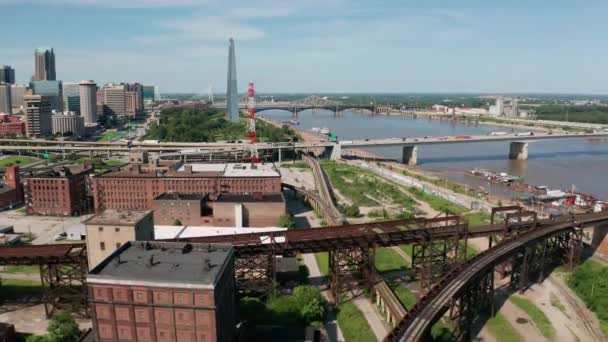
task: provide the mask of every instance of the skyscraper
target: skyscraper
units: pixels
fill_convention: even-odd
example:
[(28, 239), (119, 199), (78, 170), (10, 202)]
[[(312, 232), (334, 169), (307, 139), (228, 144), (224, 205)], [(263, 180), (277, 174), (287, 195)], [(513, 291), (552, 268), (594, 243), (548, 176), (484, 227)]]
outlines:
[(96, 83), (91, 80), (84, 80), (79, 83), (80, 89), (80, 114), (84, 117), (84, 121), (85, 125), (90, 124), (95, 124), (97, 121), (97, 90)]
[(2, 65), (0, 68), (0, 83), (2, 82), (10, 84), (14, 84), (15, 82), (15, 70), (10, 66), (6, 65)]
[(233, 122), (238, 122), (239, 117), (238, 106), (238, 93), (237, 86), (236, 65), (235, 52), (234, 41), (231, 37), (229, 40), (228, 73), (227, 82), (227, 112), (228, 118)]
[(12, 114), (12, 104), (11, 89), (11, 85), (7, 83), (4, 83), (0, 82), (0, 113)]
[(63, 111), (63, 90), (62, 81), (50, 80), (44, 81), (34, 81), (30, 82), (30, 87), (35, 95), (42, 95), (48, 97), (51, 103), (51, 109), (59, 112)]
[(63, 85), (63, 107), (65, 111), (71, 111), (75, 113), (80, 114), (80, 91), (79, 87), (80, 87), (79, 83), (73, 82), (64, 82)]
[(53, 133), (52, 132), (52, 117), (50, 102), (51, 104), (49, 97), (38, 95), (26, 95), (24, 97), (26, 113), (25, 112), (26, 134), (31, 137), (39, 137)]
[(126, 91), (124, 83), (119, 85), (113, 84), (109, 84), (104, 87), (104, 110), (105, 114), (115, 117), (122, 117), (126, 116)]
[(35, 50), (35, 72), (33, 80), (35, 81), (50, 80), (56, 80), (55, 65), (55, 57), (53, 49), (49, 47), (39, 48)]
[(12, 105), (14, 109), (20, 109), (23, 105), (24, 107), (24, 101), (23, 97), (26, 95), (30, 95), (32, 94), (30, 90), (24, 85), (18, 84), (15, 84), (11, 85), (11, 93)]

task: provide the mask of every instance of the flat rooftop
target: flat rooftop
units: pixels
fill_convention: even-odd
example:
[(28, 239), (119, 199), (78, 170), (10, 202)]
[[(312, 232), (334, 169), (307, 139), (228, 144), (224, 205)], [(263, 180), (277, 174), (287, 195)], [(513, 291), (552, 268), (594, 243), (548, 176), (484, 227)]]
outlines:
[(156, 240), (202, 237), (213, 236), (217, 236), (234, 235), (254, 233), (264, 233), (286, 231), (288, 228), (274, 227), (265, 227), (261, 228), (243, 227), (238, 228), (232, 227), (219, 227), (215, 226), (211, 227), (205, 226), (179, 226), (155, 225), (154, 230), (154, 235)]
[(161, 242), (131, 241), (121, 247), (92, 270), (86, 279), (90, 283), (154, 286), (165, 287), (194, 288), (211, 289), (215, 287), (220, 276), (233, 255), (233, 249), (232, 245), (171, 242)]
[(91, 224), (92, 225), (112, 225), (131, 226), (137, 223), (152, 212), (152, 210), (137, 210), (115, 209), (107, 209), (91, 217), (84, 222), (85, 225)]
[(234, 202), (241, 203), (262, 202), (269, 203), (284, 202), (284, 199), (281, 193), (273, 193), (275, 194), (251, 195), (224, 194), (220, 194), (216, 201), (217, 202), (225, 202), (230, 203)]
[(164, 193), (153, 199), (156, 200), (200, 200), (205, 198), (208, 196), (205, 194), (191, 194), (171, 193)]
[[(134, 177), (143, 178), (147, 177), (151, 178), (162, 177), (204, 178), (221, 177), (280, 177), (280, 173), (275, 167), (273, 163), (256, 164), (242, 163), (217, 164), (197, 163), (175, 163), (175, 168), (152, 170), (145, 170), (136, 171), (137, 164), (132, 164), (122, 167), (121, 170), (106, 173), (96, 176), (101, 178), (118, 177)], [(191, 166), (192, 172), (188, 170)], [(147, 165), (142, 165), (142, 169), (146, 166)]]

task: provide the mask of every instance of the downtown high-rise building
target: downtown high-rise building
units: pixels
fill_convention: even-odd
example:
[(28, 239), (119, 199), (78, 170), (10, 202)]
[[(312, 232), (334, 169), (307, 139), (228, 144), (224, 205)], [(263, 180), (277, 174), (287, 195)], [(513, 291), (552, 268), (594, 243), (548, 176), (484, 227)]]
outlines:
[(85, 126), (83, 117), (75, 113), (70, 111), (65, 111), (67, 112), (57, 113), (52, 115), (52, 134), (58, 134), (67, 135), (67, 134), (80, 137), (85, 135)]
[(63, 105), (64, 111), (70, 111), (80, 115), (80, 87), (79, 83), (75, 82), (63, 82)]
[(31, 90), (28, 89), (25, 85), (19, 84), (15, 84), (11, 85), (11, 94), (12, 106), (14, 110), (17, 109), (21, 109), (24, 105), (24, 99), (23, 99), (25, 95), (31, 95)]
[(10, 66), (6, 65), (2, 65), (0, 68), (0, 83), (16, 84), (15, 83), (15, 70)]
[(0, 113), (12, 114), (12, 103), (11, 88), (11, 84), (7, 83), (4, 83), (0, 82)]
[(41, 137), (52, 133), (52, 121), (51, 102), (49, 97), (38, 95), (24, 95), (25, 109), (25, 113), (26, 135), (32, 137)]
[(228, 65), (227, 90), (227, 118), (233, 122), (238, 122), (239, 118), (238, 103), (238, 95), (237, 82), (236, 67), (236, 63), (234, 39), (230, 37), (229, 42)]
[(79, 87), (80, 111), (81, 116), (84, 118), (84, 124), (87, 125), (95, 124), (97, 121), (97, 87), (95, 82), (91, 80), (84, 80), (79, 83)]
[(49, 47), (45, 47), (43, 48), (39, 48), (35, 50), (35, 73), (32, 80), (36, 81), (56, 80), (55, 61), (55, 57), (53, 49)]
[(104, 87), (104, 98), (103, 102), (104, 114), (116, 117), (122, 117), (126, 116), (126, 88), (124, 84), (109, 84)]
[(48, 97), (50, 101), (51, 109), (59, 112), (63, 111), (63, 88), (62, 81), (50, 80), (43, 81), (34, 81), (30, 82), (30, 87), (34, 95), (40, 95)]

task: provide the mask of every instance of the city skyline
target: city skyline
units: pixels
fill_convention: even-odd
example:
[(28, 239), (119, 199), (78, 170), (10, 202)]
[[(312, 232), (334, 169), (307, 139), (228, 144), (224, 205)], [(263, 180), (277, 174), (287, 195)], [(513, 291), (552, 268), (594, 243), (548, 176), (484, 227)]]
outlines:
[(140, 0), (130, 2), (61, 0), (52, 5), (36, 0), (0, 0), (4, 8), (11, 14), (6, 20), (8, 27), (23, 27), (22, 22), (37, 21), (26, 30), (16, 30), (5, 39), (0, 63), (15, 67), (17, 83), (26, 83), (34, 73), (33, 51), (42, 46), (52, 46), (56, 52), (56, 79), (75, 82), (85, 79), (95, 79), (99, 85), (111, 81), (134, 81), (159, 85), (164, 92), (186, 92), (205, 93), (209, 83), (217, 89), (224, 89), (226, 65), (226, 41), (233, 35), (239, 48), (238, 60), (241, 94), (247, 81), (255, 81), (261, 92), (319, 92), (457, 93), (462, 92), (505, 93), (510, 92), (607, 94), (608, 90), (603, 81), (608, 74), (599, 62), (608, 56), (608, 49), (600, 45), (607, 25), (598, 15), (608, 9), (608, 4), (591, 0), (583, 7), (572, 1), (541, 1), (533, 3), (518, 1), (508, 4), (498, 4), (469, 0), (454, 4), (413, 1), (404, 4), (388, 1), (372, 6), (362, 2), (340, 0), (299, 2), (293, 1), (263, 1), (254, 8), (244, 2)]

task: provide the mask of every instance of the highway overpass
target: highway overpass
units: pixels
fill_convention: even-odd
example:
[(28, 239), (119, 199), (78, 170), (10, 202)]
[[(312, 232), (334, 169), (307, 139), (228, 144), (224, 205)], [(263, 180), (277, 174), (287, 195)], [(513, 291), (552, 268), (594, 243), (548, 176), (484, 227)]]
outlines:
[[(464, 144), (494, 142), (510, 142), (509, 155), (510, 159), (526, 160), (528, 156), (528, 143), (541, 140), (568, 139), (599, 139), (608, 138), (608, 132), (588, 133), (565, 133), (553, 134), (543, 132), (532, 135), (524, 135), (520, 133), (513, 133), (497, 135), (481, 135), (426, 137), (415, 137), (343, 140), (337, 141), (261, 143), (257, 143), (258, 150), (297, 150), (306, 151), (312, 149), (324, 149), (329, 157), (334, 160), (342, 157), (342, 150), (370, 147), (395, 146), (403, 146), (403, 156), (402, 161), (406, 164), (413, 166), (417, 164), (418, 146)], [(158, 153), (167, 157), (205, 155), (213, 153), (221, 153), (245, 151), (249, 149), (249, 144), (245, 142), (226, 143), (190, 142), (165, 142), (151, 143), (124, 141), (108, 142), (62, 141), (38, 139), (27, 140), (21, 139), (0, 139), (0, 151), (18, 151), (59, 152), (59, 153), (88, 151), (93, 152), (127, 152), (134, 149), (140, 149)]]

